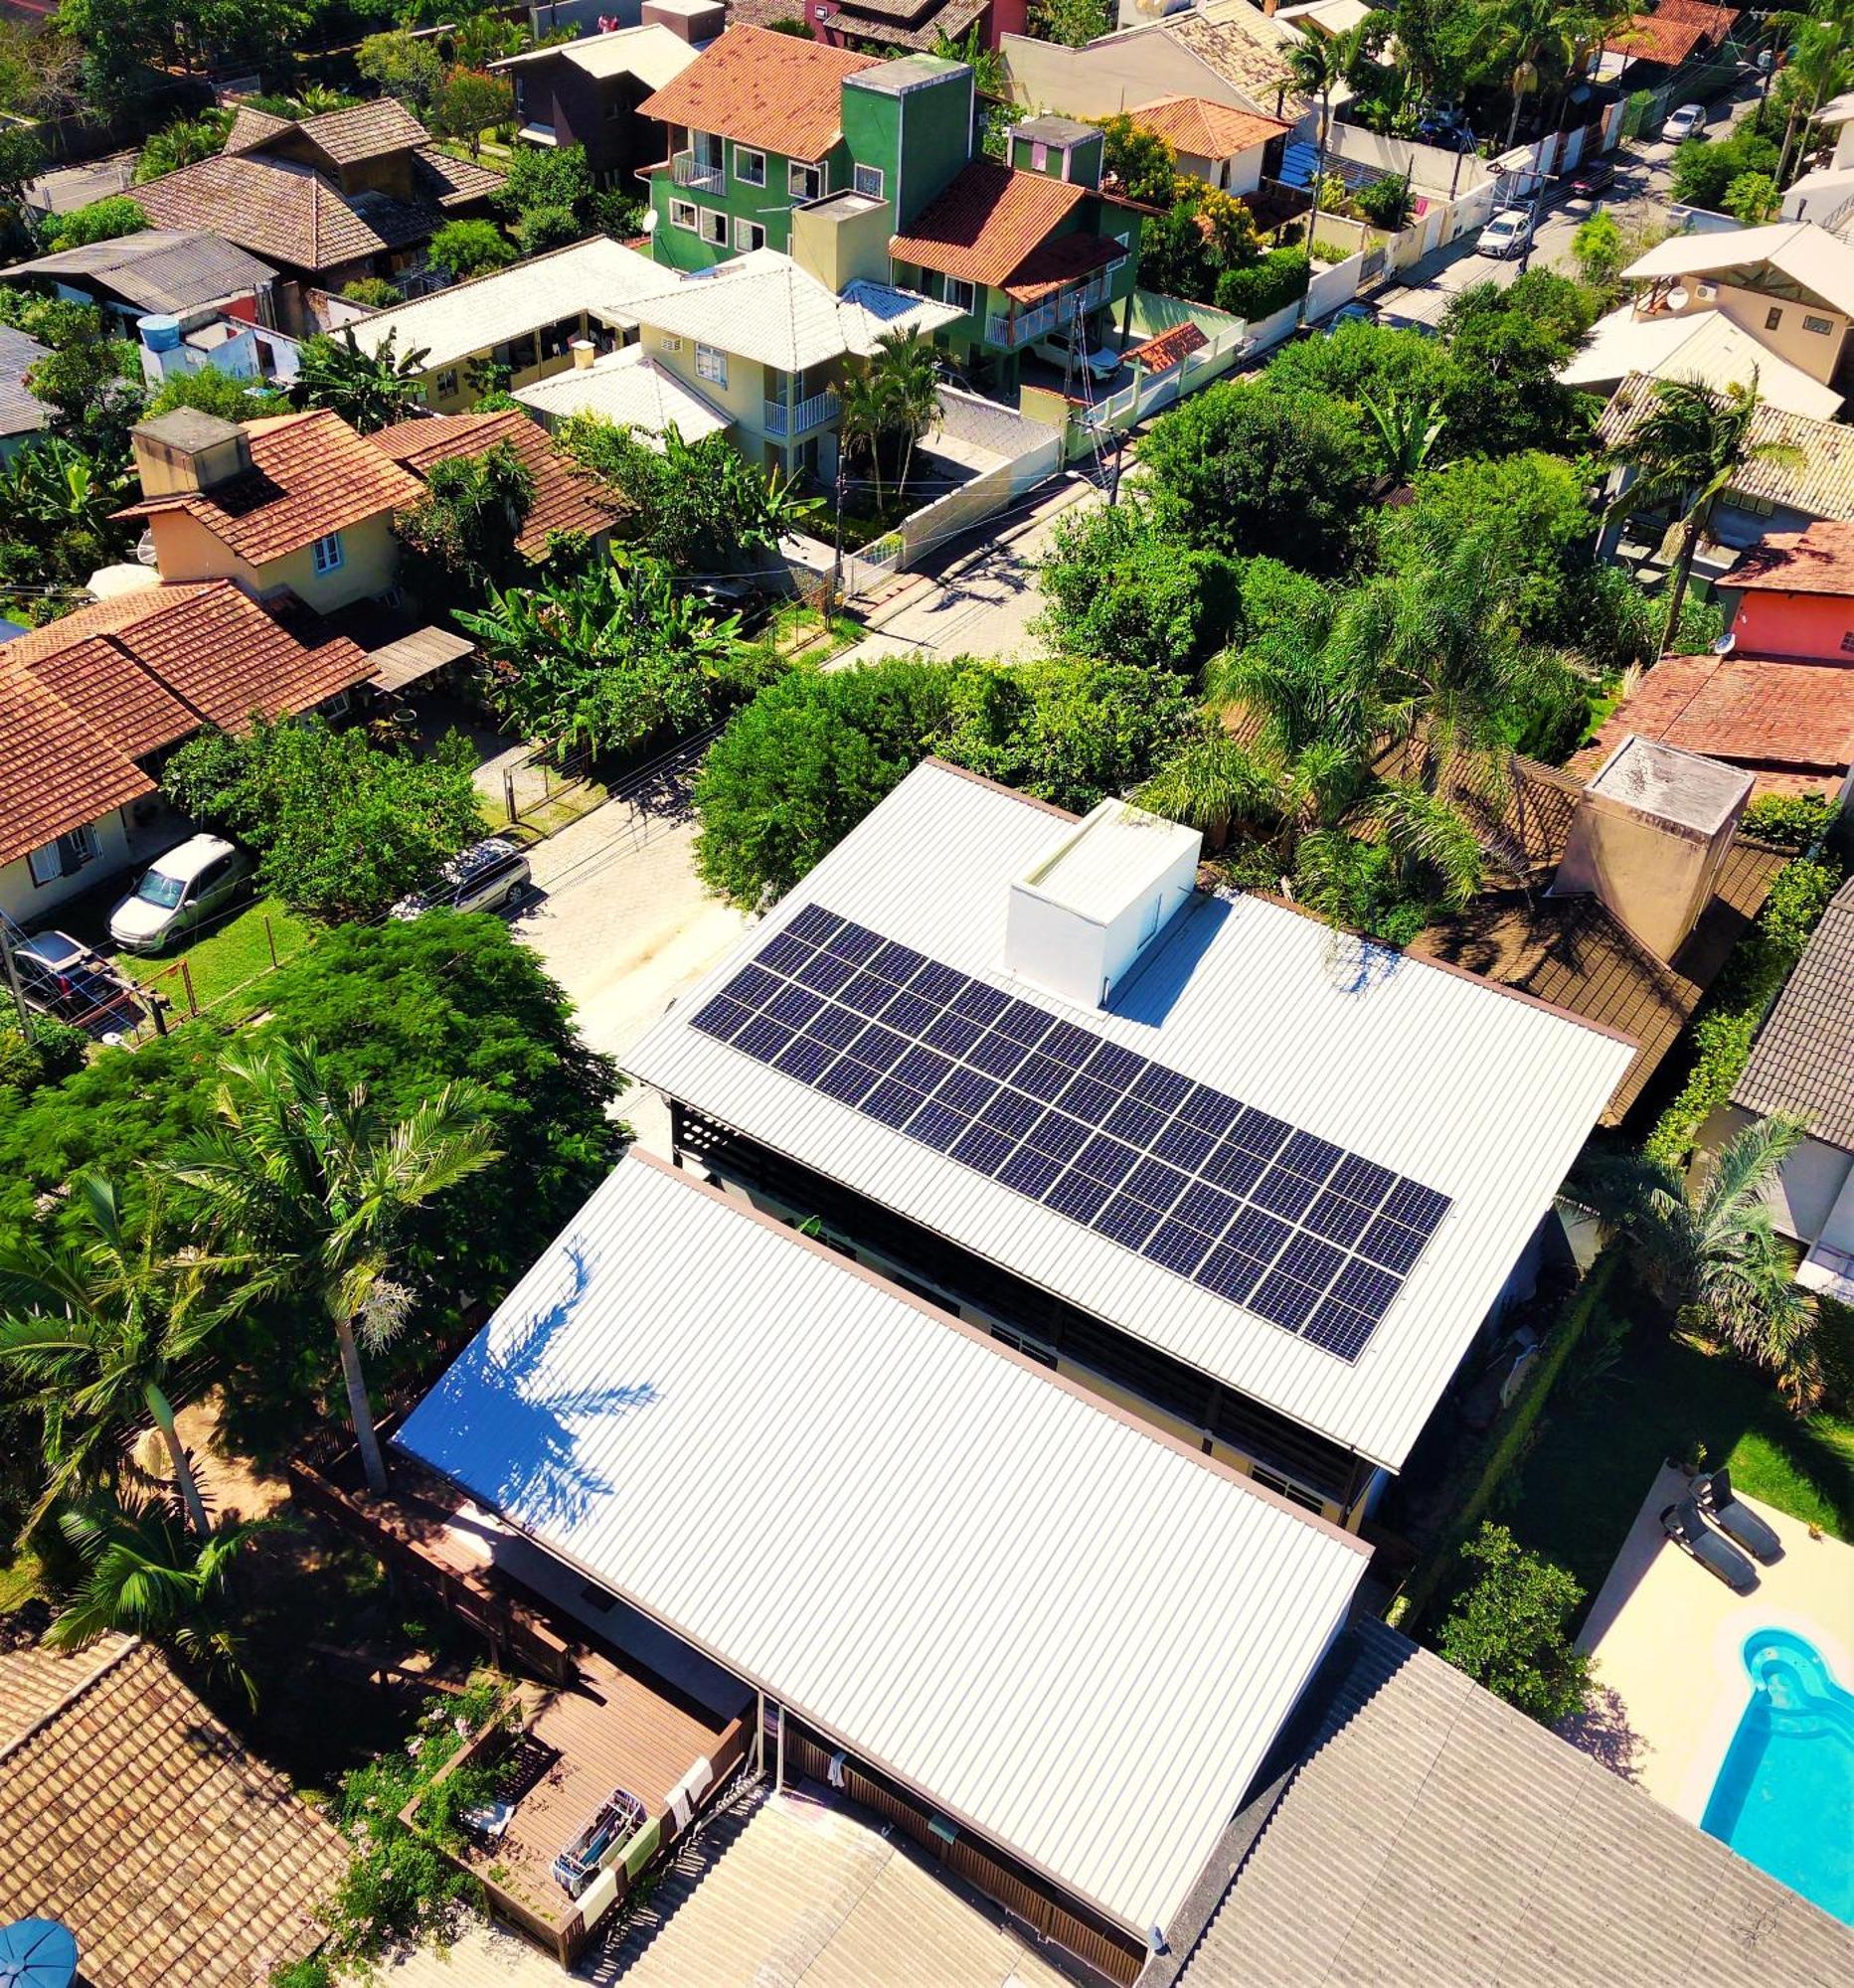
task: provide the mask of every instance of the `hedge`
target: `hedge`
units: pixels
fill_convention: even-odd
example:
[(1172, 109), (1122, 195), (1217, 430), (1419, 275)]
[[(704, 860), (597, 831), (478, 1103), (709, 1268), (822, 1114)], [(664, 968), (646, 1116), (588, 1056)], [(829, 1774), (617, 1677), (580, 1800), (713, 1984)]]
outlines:
[(1218, 279), (1214, 300), (1216, 307), (1254, 322), (1267, 317), (1295, 302), (1306, 291), (1310, 278), (1309, 254), (1302, 248), (1276, 248), (1252, 266), (1225, 271)]

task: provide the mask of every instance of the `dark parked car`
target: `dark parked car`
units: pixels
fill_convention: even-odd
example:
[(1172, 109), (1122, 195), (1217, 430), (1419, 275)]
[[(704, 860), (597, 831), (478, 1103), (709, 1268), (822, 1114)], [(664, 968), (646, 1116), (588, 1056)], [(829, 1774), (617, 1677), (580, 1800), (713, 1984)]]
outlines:
[[(116, 1004), (126, 1010), (128, 985), (105, 960), (61, 930), (45, 930), (15, 944), (14, 958), (27, 1004), (46, 1015), (69, 1021), (87, 1018)], [(124, 1025), (135, 1018), (130, 1012)]]
[(1615, 166), (1611, 160), (1600, 157), (1586, 161), (1567, 177), (1565, 183), (1568, 196), (1573, 199), (1591, 200), (1610, 186), (1615, 178)]

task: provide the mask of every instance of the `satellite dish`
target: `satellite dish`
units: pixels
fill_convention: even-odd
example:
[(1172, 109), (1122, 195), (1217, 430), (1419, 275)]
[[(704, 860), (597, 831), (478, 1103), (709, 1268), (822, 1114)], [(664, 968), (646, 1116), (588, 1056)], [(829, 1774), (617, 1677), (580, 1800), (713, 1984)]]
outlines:
[(1711, 644), (1713, 654), (1723, 657), (1730, 655), (1735, 650), (1736, 640), (1735, 633), (1728, 631)]
[(653, 208), (647, 208), (642, 217), (642, 232), (647, 236), (654, 233), (657, 223), (657, 211)]
[(1686, 287), (1677, 285), (1665, 295), (1664, 302), (1669, 311), (1679, 312), (1685, 310), (1692, 299)]

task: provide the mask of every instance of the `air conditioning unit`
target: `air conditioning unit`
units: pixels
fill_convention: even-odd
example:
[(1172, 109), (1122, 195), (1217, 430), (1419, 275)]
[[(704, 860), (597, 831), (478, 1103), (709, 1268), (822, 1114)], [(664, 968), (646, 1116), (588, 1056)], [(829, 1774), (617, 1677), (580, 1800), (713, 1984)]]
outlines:
[(1718, 293), (1718, 286), (1715, 282), (1701, 281), (1696, 285), (1696, 295), (1701, 302), (1711, 302), (1716, 300)]

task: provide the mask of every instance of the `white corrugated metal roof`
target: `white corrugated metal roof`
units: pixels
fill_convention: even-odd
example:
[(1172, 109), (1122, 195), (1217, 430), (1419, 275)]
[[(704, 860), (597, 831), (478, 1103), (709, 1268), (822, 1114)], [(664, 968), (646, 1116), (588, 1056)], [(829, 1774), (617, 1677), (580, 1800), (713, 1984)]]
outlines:
[(527, 408), (554, 419), (589, 413), (656, 438), (673, 425), (685, 441), (693, 442), (733, 426), (733, 419), (651, 358), (641, 345), (631, 345), (597, 359), (589, 367), (576, 367), (513, 392), (513, 398)]
[(637, 1155), (624, 1159), (402, 1427), (398, 1441), (554, 1550), (855, 1751), (1136, 1931), (1169, 1920), (1336, 1630), (1369, 1558), (1363, 1546), (687, 1177)]
[(1636, 372), (1663, 379), (1698, 380), (1720, 392), (1755, 380), (1761, 400), (1780, 410), (1816, 419), (1832, 419), (1844, 397), (1768, 348), (1756, 336), (1716, 310), (1686, 315), (1640, 318), (1626, 304), (1594, 326), (1584, 347), (1561, 368), (1559, 376), (1569, 386), (1609, 386)]
[[(1376, 948), (1260, 897), (1198, 898), (1104, 1011), (1079, 1009), (1011, 979), (1002, 966), (1008, 887), (1068, 825), (1027, 799), (932, 762), (917, 769), (623, 1059), (631, 1074), (779, 1152), (836, 1179), (1380, 1463), (1399, 1468), (1631, 1058), (1627, 1041), (1439, 964)], [(1451, 1197), (1454, 1204), (1357, 1362), (1351, 1365), (688, 1026), (704, 999), (803, 906), (814, 901)]]
[(1753, 228), (1676, 236), (1652, 248), (1621, 273), (1626, 280), (1643, 281), (1674, 276), (1711, 275), (1732, 284), (1756, 287), (1763, 271), (1770, 268), (1833, 308), (1854, 313), (1854, 249), (1813, 222), (1779, 222)]

